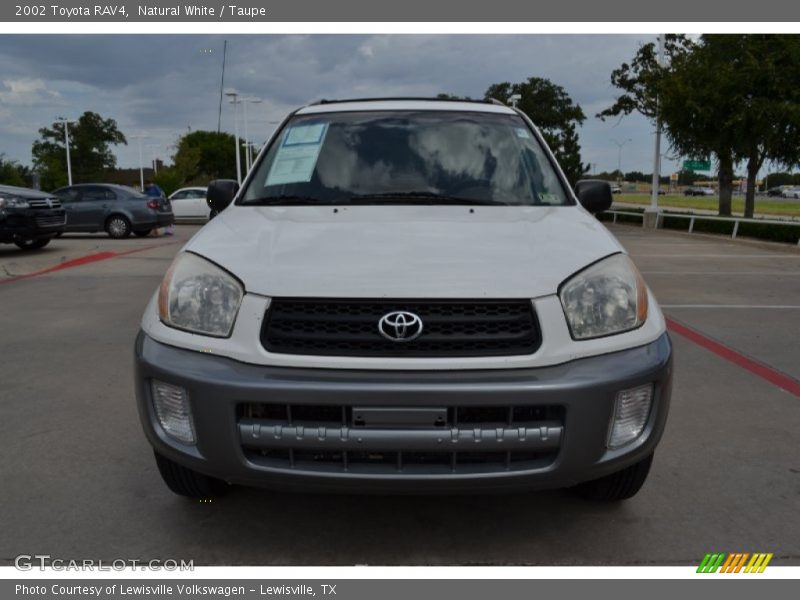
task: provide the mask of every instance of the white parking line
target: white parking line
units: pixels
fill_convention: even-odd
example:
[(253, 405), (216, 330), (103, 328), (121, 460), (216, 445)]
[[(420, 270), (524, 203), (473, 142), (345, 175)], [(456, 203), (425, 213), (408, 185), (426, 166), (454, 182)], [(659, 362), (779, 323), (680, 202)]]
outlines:
[(691, 275), (714, 276), (800, 276), (800, 271), (668, 271), (670, 270), (657, 271), (641, 270), (642, 275)]
[(693, 309), (779, 309), (800, 310), (800, 305), (732, 305), (710, 304), (660, 304), (661, 308), (670, 309), (692, 308)]
[(769, 259), (789, 258), (787, 259), (800, 259), (800, 254), (795, 255), (789, 254), (757, 254), (753, 255), (733, 254), (643, 254), (631, 253), (632, 258), (707, 258), (754, 259), (764, 258)]

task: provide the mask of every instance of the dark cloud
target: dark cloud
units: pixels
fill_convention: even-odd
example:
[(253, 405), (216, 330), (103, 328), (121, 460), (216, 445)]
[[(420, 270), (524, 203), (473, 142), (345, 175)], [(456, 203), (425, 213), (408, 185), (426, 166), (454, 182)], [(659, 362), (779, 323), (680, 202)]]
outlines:
[[(602, 123), (593, 117), (615, 97), (608, 78), (611, 70), (632, 56), (640, 42), (650, 39), (646, 36), (612, 35), (393, 35), (246, 35), (228, 37), (228, 57), (225, 85), (264, 99), (261, 104), (248, 105), (251, 138), (263, 140), (286, 111), (315, 99), (395, 95), (433, 95), (440, 92), (481, 97), (490, 84), (502, 81), (519, 81), (531, 76), (548, 77), (565, 88), (587, 113), (587, 122), (580, 131), (585, 161), (597, 164), (601, 170), (617, 168), (618, 152), (612, 140), (633, 139), (624, 149), (623, 169), (651, 170), (652, 132), (649, 123), (635, 116), (618, 123)], [(0, 153), (29, 164), (30, 147), (38, 128), (52, 122), (58, 116), (74, 117), (88, 109), (116, 119), (124, 132), (148, 134), (147, 143), (159, 146), (151, 151), (166, 157), (176, 137), (189, 129), (217, 129), (223, 38), (218, 36), (178, 35), (5, 35), (0, 38)], [(138, 148), (118, 148), (119, 163), (128, 166), (138, 163)], [(223, 105), (222, 129), (233, 131), (232, 106)]]

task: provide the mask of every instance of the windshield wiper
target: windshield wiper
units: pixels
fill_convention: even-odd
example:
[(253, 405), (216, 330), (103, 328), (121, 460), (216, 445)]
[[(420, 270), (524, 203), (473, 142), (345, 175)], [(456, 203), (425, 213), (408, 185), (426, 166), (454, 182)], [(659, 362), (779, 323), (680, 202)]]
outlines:
[(508, 205), (508, 203), (486, 199), (467, 198), (432, 192), (422, 191), (410, 191), (408, 192), (391, 192), (355, 195), (350, 198), (350, 203), (354, 204), (371, 203), (376, 201), (384, 203), (399, 203), (441, 205)]
[(348, 199), (323, 200), (315, 197), (299, 195), (286, 195), (270, 196), (253, 199), (245, 200), (241, 204), (251, 206), (291, 206), (363, 204), (413, 204), (436, 205), (482, 205), (486, 206), (499, 205), (508, 206), (507, 202), (460, 197), (424, 191), (412, 191), (408, 192), (392, 192), (354, 195)]
[(280, 195), (276, 196), (270, 196), (253, 199), (247, 199), (242, 202), (243, 205), (256, 206), (272, 206), (289, 205), (293, 206), (312, 205), (321, 205), (330, 204), (329, 202), (309, 196), (295, 195)]

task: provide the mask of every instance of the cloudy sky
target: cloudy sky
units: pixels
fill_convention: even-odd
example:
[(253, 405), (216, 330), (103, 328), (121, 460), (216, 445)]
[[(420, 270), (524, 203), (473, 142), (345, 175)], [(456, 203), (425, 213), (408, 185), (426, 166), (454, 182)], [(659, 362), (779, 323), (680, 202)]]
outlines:
[[(243, 35), (229, 36), (225, 86), (264, 100), (248, 106), (248, 126), (251, 139), (261, 143), (289, 110), (319, 98), (386, 96), (429, 96), (440, 92), (481, 97), (489, 84), (505, 81), (517, 82), (532, 76), (546, 77), (565, 88), (588, 116), (580, 132), (584, 161), (600, 171), (617, 168), (618, 142), (623, 143), (622, 170), (652, 171), (653, 154), (653, 127), (638, 115), (604, 123), (593, 116), (612, 102), (616, 93), (609, 80), (611, 70), (632, 57), (641, 43), (652, 41), (652, 36), (618, 35), (373, 35)], [(61, 116), (73, 119), (89, 109), (115, 119), (125, 135), (142, 135), (146, 162), (154, 155), (167, 159), (178, 136), (190, 130), (217, 128), (223, 38), (203, 35), (0, 35), (0, 154), (28, 165), (31, 161), (30, 149), (39, 128)], [(129, 145), (115, 148), (120, 167), (138, 167), (138, 143), (131, 139)], [(234, 132), (233, 106), (223, 104), (222, 129)], [(667, 159), (663, 172), (673, 170), (675, 163)]]

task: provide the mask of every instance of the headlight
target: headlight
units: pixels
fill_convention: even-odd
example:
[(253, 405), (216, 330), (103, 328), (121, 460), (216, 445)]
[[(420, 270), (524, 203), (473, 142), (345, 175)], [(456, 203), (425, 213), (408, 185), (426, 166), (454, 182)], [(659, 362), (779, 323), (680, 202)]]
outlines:
[(0, 195), (0, 209), (9, 208), (29, 208), (29, 203), (24, 199), (16, 196), (4, 195)]
[(231, 333), (244, 291), (240, 283), (224, 270), (210, 262), (194, 254), (186, 252), (178, 255), (167, 272), (159, 290), (159, 313), (161, 321), (169, 326), (213, 337), (228, 337)]
[(563, 284), (559, 294), (572, 337), (577, 340), (582, 340), (625, 332), (639, 327), (646, 320), (648, 307), (646, 284), (631, 260), (627, 255), (617, 254), (592, 265), (579, 273)]

